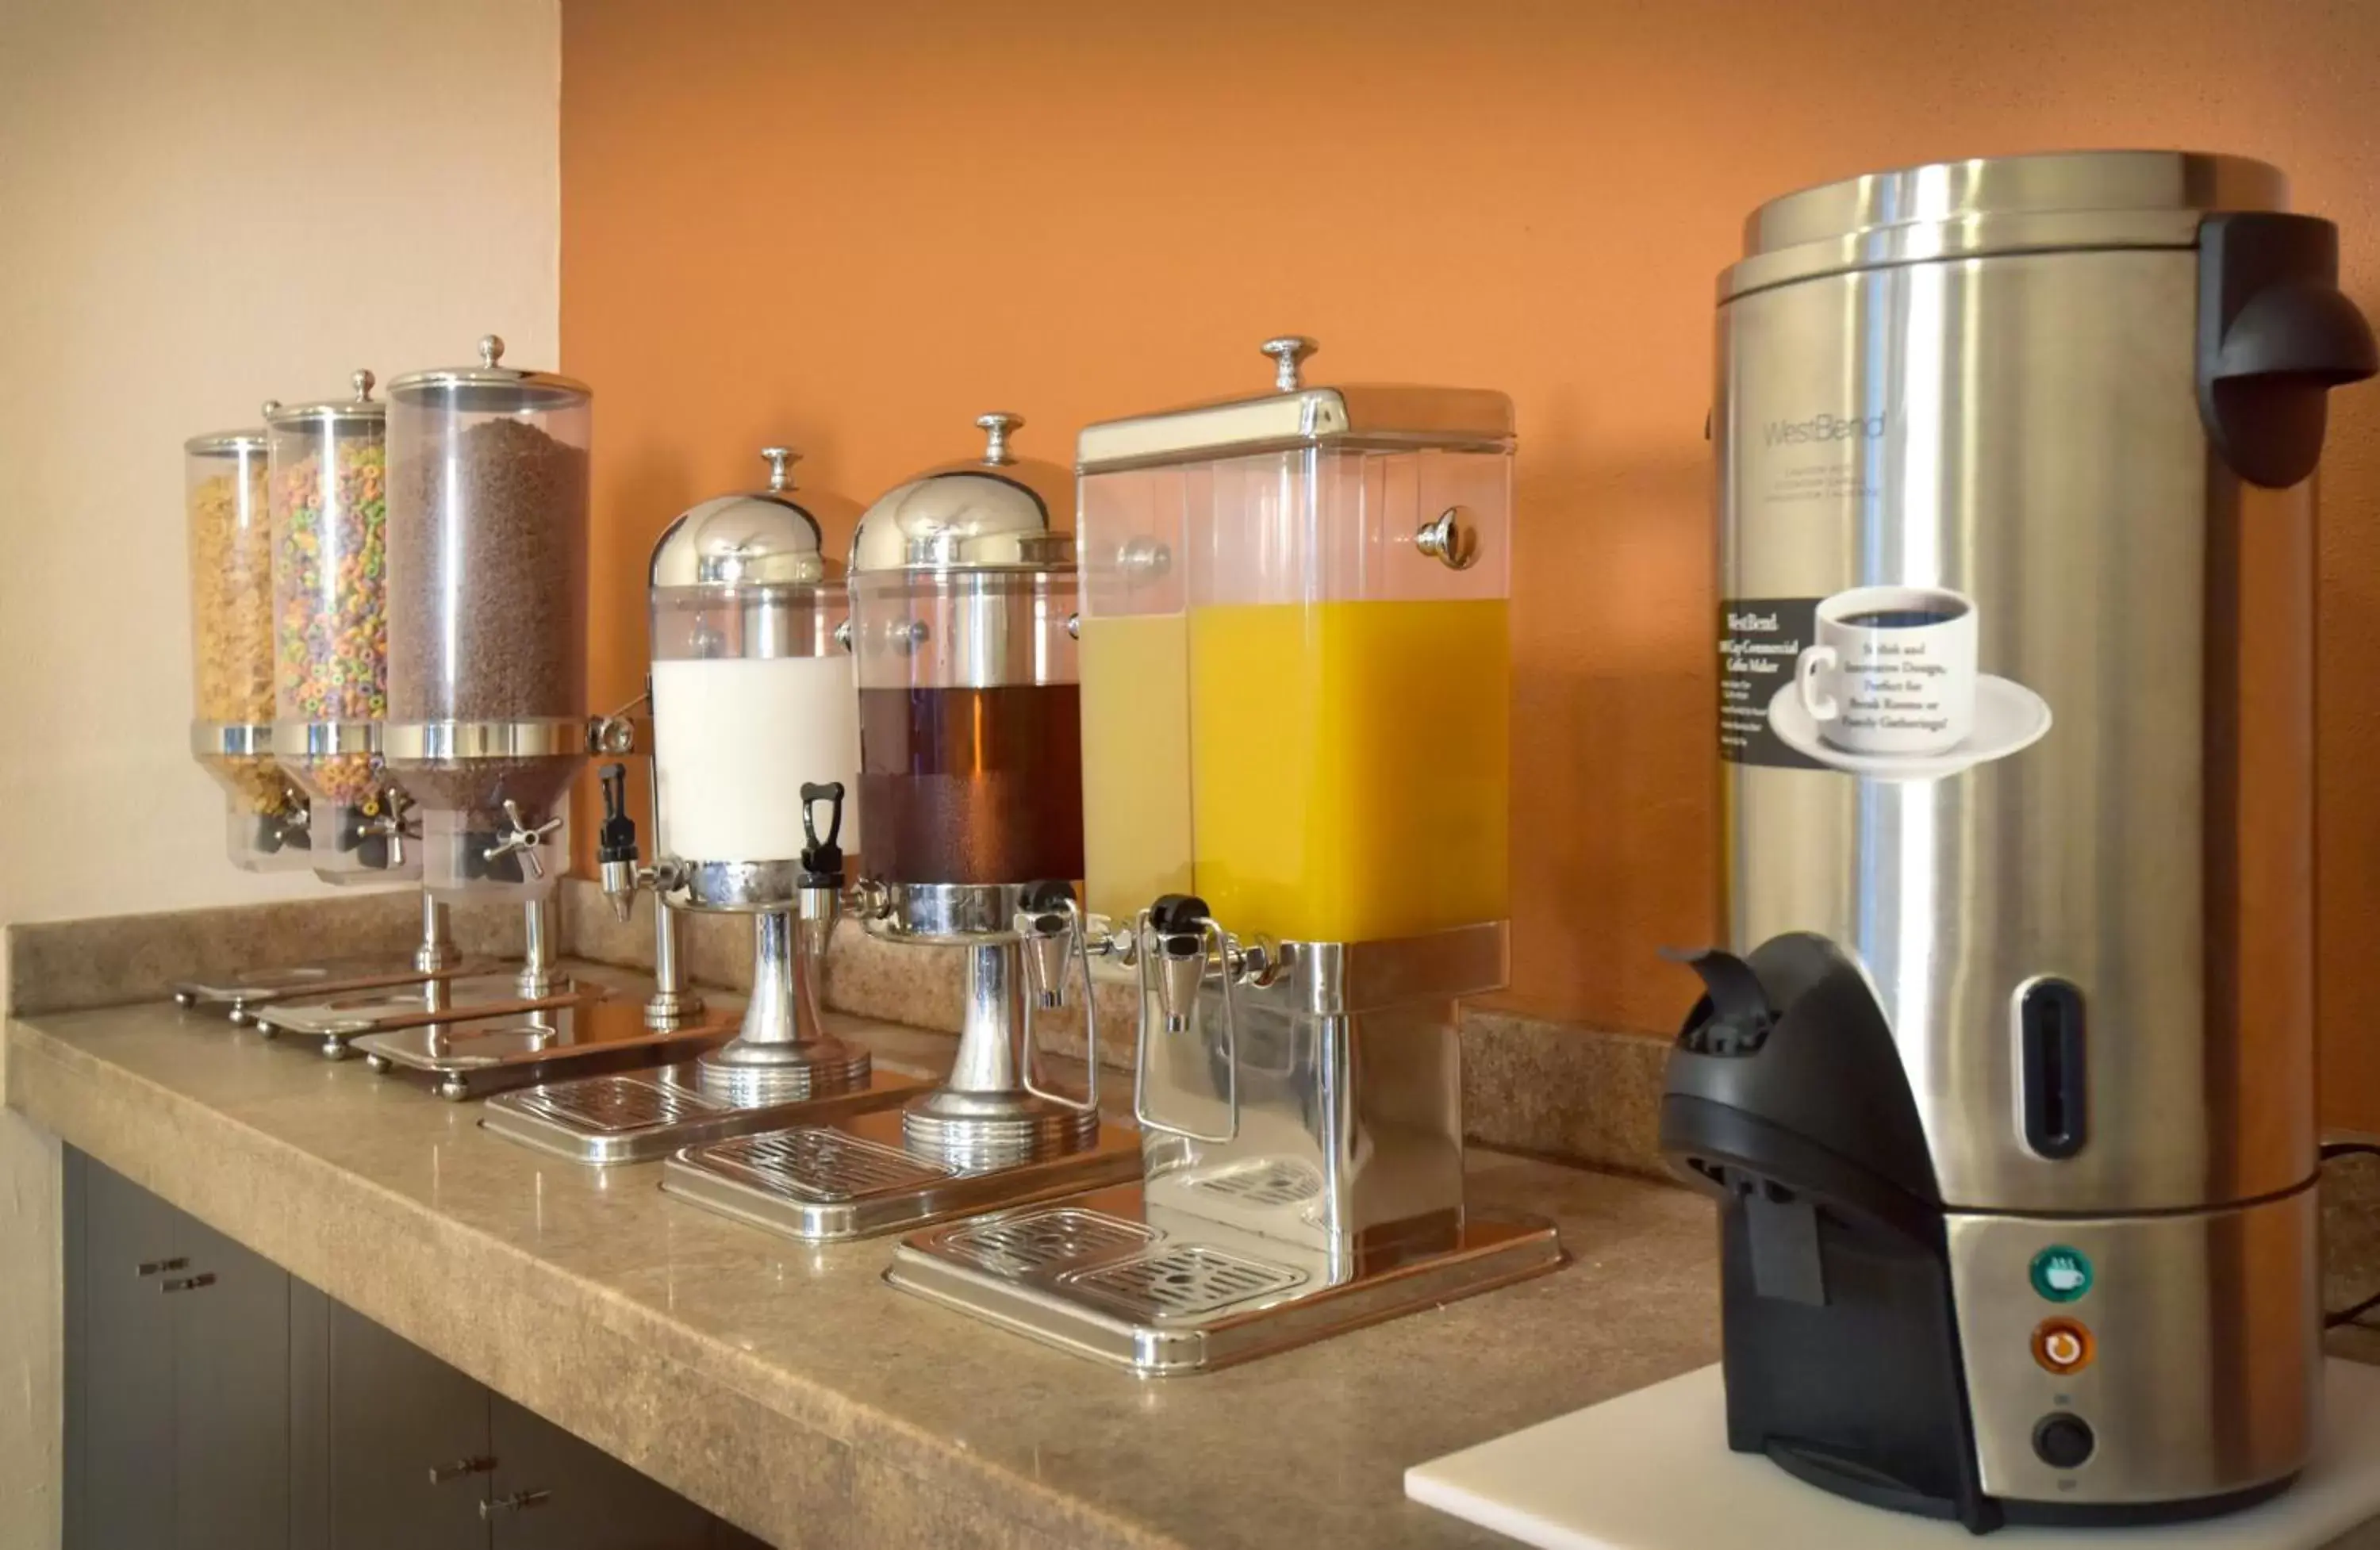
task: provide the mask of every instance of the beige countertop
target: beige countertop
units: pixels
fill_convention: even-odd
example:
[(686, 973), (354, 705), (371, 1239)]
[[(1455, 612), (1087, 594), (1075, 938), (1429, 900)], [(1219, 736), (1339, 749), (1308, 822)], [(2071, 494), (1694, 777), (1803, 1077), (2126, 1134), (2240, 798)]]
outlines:
[[(1138, 1381), (905, 1296), (881, 1284), (889, 1241), (814, 1249), (772, 1237), (661, 1195), (651, 1166), (598, 1173), (486, 1135), (469, 1107), (165, 1006), (42, 1015), (8, 1024), (7, 1101), (43, 1127), (428, 1350), (745, 1528), (783, 1546), (1480, 1546), (1510, 1543), (1403, 1500), (1406, 1466), (1678, 1373), (1716, 1357), (1715, 1241), (1708, 1205), (1686, 1192), (1486, 1152), (1472, 1156), (1473, 1204), (1555, 1217), (1574, 1262), (1552, 1276), (1209, 1375)], [(944, 1061), (949, 1039), (887, 1027), (875, 1039), (886, 1065)]]

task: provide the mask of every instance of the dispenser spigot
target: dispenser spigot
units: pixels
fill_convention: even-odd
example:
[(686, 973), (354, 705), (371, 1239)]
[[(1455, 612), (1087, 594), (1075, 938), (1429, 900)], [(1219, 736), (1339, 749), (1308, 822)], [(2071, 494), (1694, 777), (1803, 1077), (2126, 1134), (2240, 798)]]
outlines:
[(638, 843), (636, 824), (625, 809), (625, 766), (615, 762), (601, 767), (600, 786), (604, 812), (598, 837), (599, 877), (616, 920), (625, 925), (631, 916), (638, 882)]
[[(839, 843), (845, 789), (841, 781), (804, 782), (798, 790), (802, 802), (802, 822), (806, 843), (800, 856), (800, 917), (813, 951), (822, 954), (843, 904), (845, 861)], [(817, 820), (817, 811), (822, 804), (828, 814), (823, 837)]]
[(1208, 962), (1208, 938), (1214, 926), (1204, 901), (1193, 896), (1168, 894), (1156, 901), (1149, 913), (1157, 999), (1166, 1033), (1176, 1034), (1188, 1030)]
[(1014, 926), (1024, 946), (1023, 961), (1027, 989), (1038, 1010), (1054, 1011), (1062, 1006), (1067, 953), (1075, 937), (1078, 915), (1072, 890), (1063, 882), (1046, 881), (1029, 886), (1020, 897)]

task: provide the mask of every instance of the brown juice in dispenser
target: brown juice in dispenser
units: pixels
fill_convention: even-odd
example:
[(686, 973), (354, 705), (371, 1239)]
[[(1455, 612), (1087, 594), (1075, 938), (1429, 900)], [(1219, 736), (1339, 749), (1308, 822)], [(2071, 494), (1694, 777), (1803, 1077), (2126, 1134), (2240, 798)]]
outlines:
[(859, 691), (861, 757), (859, 808), (866, 815), (869, 872), (891, 882), (987, 885), (1076, 878), (1083, 873), (1081, 756), (1078, 687), (1061, 684), (957, 688), (869, 688)]

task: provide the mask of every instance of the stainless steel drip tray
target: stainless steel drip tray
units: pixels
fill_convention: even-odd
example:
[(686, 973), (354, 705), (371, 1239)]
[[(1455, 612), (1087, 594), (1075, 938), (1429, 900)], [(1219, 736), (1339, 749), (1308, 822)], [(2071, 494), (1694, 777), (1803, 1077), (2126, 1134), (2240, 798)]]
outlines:
[(939, 1227), (905, 1238), (894, 1250), (887, 1282), (1037, 1339), (1150, 1377), (1212, 1370), (1545, 1273), (1564, 1258), (1554, 1228), (1544, 1220), (1468, 1217), (1446, 1248), (1366, 1260), (1361, 1253), (1333, 1256), (1173, 1209), (1150, 1215), (1140, 1185), (1133, 1184)]
[(252, 1022), (267, 1036), (282, 1035), (346, 1042), (363, 1035), (395, 1027), (490, 1016), (504, 1011), (556, 1007), (588, 997), (607, 994), (602, 987), (559, 976), (553, 995), (523, 999), (514, 971), (503, 969), (456, 978), (419, 980), (270, 1004), (254, 1010)]
[(403, 957), (344, 960), (237, 971), (225, 975), (176, 980), (170, 987), (172, 999), (182, 1007), (253, 1007), (298, 996), (316, 999), (387, 987), (417, 984), (431, 978), (486, 972), (493, 965), (482, 961), (432, 973), (414, 970)]
[(986, 1169), (960, 1169), (905, 1148), (901, 1110), (892, 1107), (844, 1118), (832, 1124), (766, 1131), (685, 1149), (664, 1162), (662, 1190), (761, 1229), (808, 1241), (835, 1241), (864, 1237), (1035, 1201), (1135, 1178), (1141, 1170), (1140, 1136), (1133, 1129), (1101, 1122), (1089, 1146), (1044, 1160)]
[(732, 1013), (715, 1013), (686, 1027), (657, 1033), (645, 1024), (640, 1000), (606, 996), (548, 1006), (521, 1004), (488, 1015), (399, 1027), (357, 1036), (353, 1042), (375, 1072), (427, 1076), (438, 1096), (457, 1101), (505, 1089), (572, 1077), (684, 1060), (733, 1035), (736, 1025)]
[(850, 1091), (788, 1102), (742, 1107), (702, 1091), (696, 1062), (687, 1061), (654, 1069), (592, 1076), (500, 1094), (491, 1099), (480, 1123), (492, 1132), (570, 1160), (602, 1166), (654, 1161), (680, 1149), (759, 1131), (832, 1123), (848, 1115), (898, 1103), (926, 1086), (919, 1079), (872, 1070), (865, 1084)]

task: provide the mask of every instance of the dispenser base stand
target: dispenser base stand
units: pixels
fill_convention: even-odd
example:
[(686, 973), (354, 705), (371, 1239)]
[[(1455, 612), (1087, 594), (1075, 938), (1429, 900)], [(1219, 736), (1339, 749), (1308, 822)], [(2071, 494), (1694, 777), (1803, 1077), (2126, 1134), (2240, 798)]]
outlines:
[(727, 1015), (665, 1032), (653, 1032), (627, 994), (582, 986), (575, 999), (559, 1002), (524, 1000), (470, 1018), (447, 1017), (362, 1035), (352, 1041), (373, 1071), (424, 1079), (438, 1096), (456, 1102), (506, 1089), (578, 1076), (678, 1061), (731, 1037), (736, 1024)]
[(854, 1086), (789, 1102), (738, 1105), (704, 1089), (697, 1063), (688, 1061), (648, 1071), (601, 1075), (501, 1094), (491, 1099), (480, 1123), (492, 1133), (571, 1160), (600, 1167), (657, 1160), (685, 1148), (761, 1131), (832, 1123), (846, 1116), (901, 1103), (924, 1086), (918, 1079), (868, 1070)]
[(1009, 1166), (971, 1168), (922, 1155), (905, 1144), (905, 1110), (887, 1108), (820, 1125), (769, 1131), (687, 1148), (663, 1164), (663, 1191), (767, 1230), (807, 1241), (838, 1241), (868, 1236), (1031, 1202), (1136, 1177), (1142, 1169), (1140, 1136), (1130, 1128), (1100, 1123), (1080, 1149)]
[(1183, 1211), (1149, 1211), (1141, 1185), (1134, 1184), (937, 1228), (902, 1241), (885, 1275), (889, 1283), (1031, 1338), (1148, 1377), (1205, 1372), (1550, 1272), (1564, 1260), (1555, 1230), (1547, 1221), (1467, 1217), (1444, 1247), (1364, 1255), (1334, 1273), (1327, 1255)]

